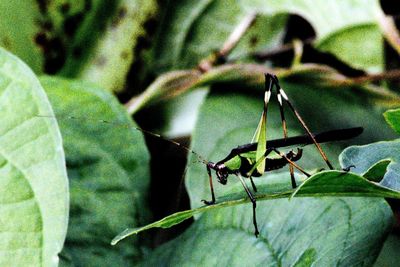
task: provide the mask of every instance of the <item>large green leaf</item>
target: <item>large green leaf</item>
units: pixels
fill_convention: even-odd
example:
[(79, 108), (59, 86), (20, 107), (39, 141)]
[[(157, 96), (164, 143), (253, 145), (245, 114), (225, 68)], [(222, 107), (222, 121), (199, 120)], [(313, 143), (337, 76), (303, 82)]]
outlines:
[(54, 114), (39, 82), (31, 70), (19, 59), (0, 48), (0, 86), (1, 96), (0, 111), (2, 120), (0, 130), (0, 158), (1, 164), (0, 184), (1, 195), (0, 208), (0, 230), (2, 237), (0, 243), (0, 266), (58, 266), (58, 254), (62, 248), (67, 229), (69, 198), (64, 156), (62, 148), (61, 136), (55, 121), (36, 117), (37, 113)]
[(344, 0), (339, 2), (334, 0), (323, 1), (301, 0), (291, 1), (293, 0), (273, 1), (254, 0), (250, 1), (240, 1), (241, 4), (248, 12), (255, 11), (271, 15), (279, 13), (285, 13), (296, 14), (306, 19), (313, 27), (316, 33), (316, 47), (324, 51), (332, 53), (348, 64), (358, 68), (374, 71), (382, 70), (383, 66), (383, 35), (379, 28), (379, 21), (383, 13), (378, 0)]
[[(137, 262), (141, 255), (138, 245), (138, 240), (126, 243), (119, 247), (110, 247), (109, 243), (112, 237), (127, 226), (134, 225), (141, 225), (147, 222), (148, 214), (146, 199), (149, 177), (148, 169), (149, 157), (141, 133), (133, 128), (133, 124), (126, 112), (113, 96), (97, 87), (87, 83), (56, 78), (44, 77), (41, 81), (47, 92), (58, 117), (63, 138), (71, 187), (71, 214), (70, 225), (64, 251), (65, 257), (75, 265), (82, 266), (129, 266)], [(99, 122), (96, 118), (112, 121), (112, 126)], [(73, 116), (77, 119), (68, 119), (67, 116)]]
[(250, 229), (252, 225), (250, 206), (236, 206), (205, 214), (189, 228), (186, 232), (176, 239), (156, 249), (143, 265), (148, 266), (317, 266), (369, 266), (375, 261), (388, 230), (391, 225), (391, 210), (383, 199), (369, 198), (311, 198), (306, 199), (294, 199), (290, 201), (286, 199), (269, 201), (258, 207), (261, 237), (257, 239)]
[[(258, 179), (256, 183), (258, 191), (255, 198), (259, 201), (281, 198), (305, 197), (344, 196), (375, 197), (383, 197), (400, 199), (400, 191), (396, 191), (384, 186), (379, 185), (355, 174), (351, 173), (335, 171), (324, 171), (316, 174), (310, 177), (301, 184), (296, 190), (292, 190), (291, 185), (287, 182), (288, 174), (284, 173), (267, 177), (264, 179)], [(235, 206), (250, 201), (240, 184), (235, 184), (221, 197), (217, 197), (217, 204), (209, 206), (204, 206), (193, 209), (175, 213), (155, 222), (142, 227), (134, 228), (127, 228), (112, 240), (112, 244), (116, 244), (121, 240), (127, 237), (147, 230), (153, 228), (169, 228), (203, 212), (208, 212), (226, 207)], [(298, 184), (303, 180), (297, 180)]]
[(396, 140), (394, 141), (380, 142), (366, 145), (364, 146), (352, 146), (343, 151), (341, 158), (342, 165), (355, 165), (354, 172), (362, 174), (368, 171), (376, 163), (383, 160), (389, 160), (390, 162), (385, 169), (382, 169), (380, 174), (375, 175), (382, 179), (379, 184), (395, 190), (400, 190), (400, 157), (399, 153), (400, 149), (400, 140)]
[[(383, 186), (396, 190), (400, 190), (400, 157), (398, 152), (400, 151), (400, 140), (393, 140), (395, 141), (379, 142), (362, 146), (353, 146), (346, 149), (340, 156), (341, 164), (349, 166), (351, 165), (355, 166), (354, 172), (361, 174), (366, 177), (380, 183)], [(400, 122), (399, 109), (395, 110), (389, 110), (384, 113), (385, 118), (388, 123), (394, 130), (398, 131), (400, 127)]]

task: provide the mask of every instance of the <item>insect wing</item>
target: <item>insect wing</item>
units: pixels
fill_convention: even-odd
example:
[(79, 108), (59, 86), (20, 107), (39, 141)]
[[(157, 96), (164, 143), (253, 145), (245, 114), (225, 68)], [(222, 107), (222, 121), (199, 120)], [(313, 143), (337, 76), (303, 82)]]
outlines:
[[(263, 111), (261, 118), (256, 131), (253, 137), (252, 142), (258, 142), (257, 146), (255, 162), (256, 162), (260, 161), (258, 160), (263, 157), (266, 151), (266, 126), (267, 120), (265, 111)], [(265, 169), (265, 160), (263, 160), (257, 167), (257, 169), (258, 173), (263, 174)]]

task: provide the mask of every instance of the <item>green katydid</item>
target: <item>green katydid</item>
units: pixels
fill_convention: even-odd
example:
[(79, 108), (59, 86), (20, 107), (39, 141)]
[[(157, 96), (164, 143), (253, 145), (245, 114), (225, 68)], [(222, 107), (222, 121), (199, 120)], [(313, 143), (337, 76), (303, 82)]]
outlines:
[[(211, 193), (211, 201), (202, 200), (205, 204), (210, 205), (215, 203), (215, 195), (212, 182), (211, 170), (215, 170), (218, 181), (225, 186), (229, 174), (233, 174), (238, 177), (253, 205), (253, 221), (256, 237), (259, 234), (256, 216), (256, 200), (253, 194), (244, 181), (243, 177), (250, 179), (254, 192), (258, 191), (251, 177), (260, 177), (264, 172), (281, 168), (288, 164), (293, 188), (295, 188), (296, 184), (294, 176), (294, 167), (307, 176), (311, 176), (294, 162), (301, 158), (302, 154), (302, 149), (298, 148), (297, 153), (291, 151), (285, 154), (279, 151), (278, 148), (294, 145), (314, 144), (317, 148), (321, 156), (331, 170), (333, 167), (318, 142), (325, 142), (342, 140), (355, 137), (361, 133), (363, 129), (360, 127), (329, 131), (313, 135), (297, 111), (291, 103), (283, 89), (280, 86), (277, 76), (265, 73), (265, 83), (264, 106), (262, 114), (253, 138), (250, 144), (243, 145), (231, 150), (228, 156), (216, 163), (210, 162), (204, 162), (206, 163)], [(268, 141), (266, 137), (268, 104), (271, 97), (273, 88), (275, 88), (281, 116), (284, 138)], [(286, 124), (283, 107), (283, 100), (287, 104), (305, 130), (307, 135), (288, 138)], [(278, 154), (281, 158), (267, 158), (272, 151)]]

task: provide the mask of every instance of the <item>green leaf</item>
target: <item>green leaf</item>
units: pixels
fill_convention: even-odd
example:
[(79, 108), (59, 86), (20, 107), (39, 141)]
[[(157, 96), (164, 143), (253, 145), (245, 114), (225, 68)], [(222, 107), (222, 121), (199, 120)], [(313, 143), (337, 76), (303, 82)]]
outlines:
[(379, 142), (362, 146), (353, 146), (346, 149), (340, 156), (341, 165), (344, 166), (354, 165), (355, 167), (352, 171), (360, 174), (368, 171), (370, 167), (381, 161), (390, 159), (391, 163), (387, 166), (387, 170), (380, 182), (381, 185), (395, 190), (400, 190), (400, 156), (398, 152), (400, 151), (400, 140), (393, 140), (395, 141)]
[(117, 15), (115, 6), (118, 1), (86, 0), (56, 0), (52, 1), (24, 1), (20, 2), (4, 1), (0, 4), (0, 14), (2, 18), (0, 25), (0, 45), (11, 51), (19, 56), (37, 73), (47, 72), (48, 73), (56, 73), (63, 67), (63, 74), (70, 75), (79, 73), (84, 63), (90, 59), (90, 53), (105, 27), (103, 22), (110, 19), (115, 12)]
[[(333, 33), (317, 43), (316, 48), (325, 52), (329, 52), (335, 55), (339, 59), (355, 68), (362, 69), (372, 72), (378, 72), (383, 70), (384, 62), (384, 54), (383, 49), (384, 39), (378, 25), (373, 23), (369, 23), (367, 24), (353, 25)], [(369, 40), (367, 43), (359, 40)]]
[[(118, 4), (114, 13), (108, 20), (107, 26), (103, 33), (97, 41), (92, 50), (91, 55), (85, 63), (81, 72), (78, 76), (82, 79), (94, 82), (104, 88), (115, 91), (120, 90), (124, 88), (128, 72), (133, 62), (138, 61), (138, 57), (143, 45), (139, 41), (146, 38), (147, 33), (144, 24), (150, 19), (155, 16), (157, 9), (157, 1), (121, 0)], [(74, 68), (71, 64), (69, 67)], [(91, 29), (86, 30), (91, 31)]]
[(205, 214), (197, 221), (183, 234), (176, 239), (159, 247), (148, 257), (143, 266), (295, 266), (371, 266), (379, 252), (383, 240), (392, 224), (390, 208), (383, 199), (369, 198), (308, 198), (289, 200), (285, 199), (269, 201), (257, 207), (261, 233), (259, 238), (255, 237), (252, 231), (248, 230), (252, 224), (252, 218), (250, 205), (232, 207)]
[(398, 248), (400, 245), (400, 238), (399, 236), (395, 234), (391, 234), (386, 240), (379, 256), (374, 265), (374, 267), (396, 266), (396, 265), (400, 260), (400, 256), (398, 252)]
[[(249, 12), (254, 11), (270, 15), (282, 13), (296, 14), (306, 19), (313, 27), (316, 33), (316, 47), (326, 52), (330, 52), (351, 66), (371, 71), (377, 71), (382, 70), (384, 61), (383, 56), (383, 34), (379, 27), (379, 22), (383, 14), (378, 0), (344, 0), (339, 2), (334, 0), (322, 1), (296, 0), (290, 0), (274, 1), (267, 4), (262, 0), (242, 1), (239, 4)], [(368, 40), (368, 42), (362, 42), (361, 40)]]
[(17, 2), (13, 1), (0, 1), (0, 45), (18, 56), (23, 60), (36, 72), (41, 73), (44, 62), (44, 58), (38, 42), (40, 34), (43, 30), (44, 25), (38, 23), (42, 17), (39, 8), (39, 6), (36, 1), (21, 1)]
[(320, 196), (329, 195), (329, 194), (338, 196), (342, 195), (367, 196), (395, 198), (400, 198), (400, 192), (393, 190), (370, 181), (364, 178), (354, 174), (335, 171), (323, 171), (325, 172), (320, 172), (310, 177), (296, 189), (292, 196), (297, 196), (298, 194), (308, 196)]
[[(274, 175), (256, 182), (257, 190), (256, 198), (258, 201), (258, 206), (265, 206), (260, 201), (280, 198), (305, 197), (348, 196), (371, 197), (383, 197), (400, 199), (400, 192), (381, 186), (355, 174), (339, 171), (324, 171), (316, 174), (305, 180), (296, 190), (292, 190), (288, 182), (289, 174), (285, 173)], [(127, 237), (152, 228), (168, 228), (180, 223), (202, 212), (210, 212), (214, 210), (219, 210), (224, 207), (235, 206), (250, 201), (243, 189), (237, 184), (232, 187), (225, 195), (217, 199), (217, 204), (199, 207), (194, 209), (175, 213), (155, 222), (145, 226), (137, 228), (130, 228), (126, 229), (113, 239), (112, 244), (114, 245), (121, 240)], [(275, 219), (271, 218), (272, 222)]]
[(384, 159), (379, 161), (370, 167), (363, 175), (363, 177), (371, 181), (378, 182), (380, 182), (386, 172), (387, 168), (391, 161), (392, 160)]
[(69, 197), (68, 192), (68, 182), (66, 174), (64, 157), (60, 132), (54, 120), (44, 120), (35, 116), (38, 113), (54, 114), (41, 85), (34, 74), (21, 60), (0, 48), (0, 75), (1, 107), (0, 111), (2, 120), (0, 128), (0, 160), (1, 172), (0, 231), (2, 235), (0, 243), (0, 266), (58, 266), (58, 254), (62, 248), (67, 230)]
[[(198, 122), (192, 138), (193, 149), (204, 157), (215, 162), (227, 155), (231, 149), (245, 143), (251, 138), (253, 129), (257, 127), (257, 122), (263, 107), (263, 98), (260, 91), (259, 97), (249, 96), (237, 93), (230, 94), (214, 90), (202, 105)], [(365, 129), (363, 135), (358, 138), (358, 142), (370, 142), (379, 138), (388, 138), (393, 137), (391, 131), (381, 118), (379, 112), (373, 111), (364, 98), (356, 91), (345, 90), (339, 91), (333, 91), (322, 85), (311, 87), (306, 84), (281, 83), (289, 97), (309, 125), (311, 129), (321, 128), (328, 129), (335, 129), (353, 126), (361, 126), (359, 121), (368, 121), (368, 125), (363, 125)], [(205, 210), (239, 204), (247, 199), (237, 180), (232, 177), (228, 188), (240, 188), (236, 194), (226, 194), (227, 188), (219, 184), (214, 184), (217, 193), (219, 204), (209, 207), (202, 207), (189, 211), (170, 216), (161, 221), (141, 229), (131, 229), (124, 233), (120, 237), (153, 227), (168, 227)], [(198, 164), (189, 166), (187, 173), (187, 185), (192, 207), (196, 208), (201, 205), (201, 199), (208, 199), (210, 195), (208, 181), (205, 166)], [(361, 177), (355, 178), (351, 176), (349, 180), (357, 186), (361, 178), (361, 184), (355, 192), (350, 190), (345, 194), (354, 195), (361, 194), (367, 196), (369, 191), (362, 191), (366, 188), (372, 187), (372, 196), (384, 196), (397, 197), (397, 194), (375, 185)], [(281, 123), (276, 100), (272, 99), (270, 103), (271, 107), (269, 111), (268, 140), (282, 137)], [(320, 168), (324, 166), (324, 162), (311, 146), (306, 151), (299, 165), (305, 168)], [(264, 191), (260, 188), (257, 196), (261, 199), (266, 199), (290, 196), (291, 192), (288, 186), (289, 177), (286, 175), (280, 179), (286, 181), (284, 187), (271, 191)], [(346, 142), (325, 145), (324, 149), (331, 161), (337, 164), (334, 160)], [(291, 113), (286, 112), (290, 135), (300, 134), (304, 132)], [(314, 191), (311, 195), (327, 194), (322, 187)], [(336, 188), (328, 193), (335, 195), (335, 190), (340, 195), (340, 190), (347, 190), (343, 188)], [(267, 190), (276, 187), (270, 183), (263, 189)], [(342, 164), (342, 166), (347, 167), (354, 164), (350, 163)], [(337, 106), (341, 106), (340, 115), (337, 111)], [(313, 106), (318, 107), (318, 112), (314, 112)], [(324, 105), (320, 105), (320, 99), (324, 99)], [(378, 128), (382, 130), (378, 133), (374, 130)], [(218, 127), (209, 127), (217, 123)], [(240, 84), (235, 89), (240, 89)]]
[(400, 133), (400, 109), (393, 109), (385, 112), (384, 115), (385, 119), (390, 126), (398, 133)]
[(137, 61), (144, 47), (141, 41), (147, 38), (146, 22), (154, 18), (157, 10), (157, 1), (123, 0), (114, 1), (92, 0), (56, 0), (54, 1), (30, 1), (21, 3), (7, 2), (0, 3), (0, 14), (2, 18), (0, 25), (0, 45), (16, 54), (26, 61), (37, 73), (58, 73), (70, 77), (76, 77), (95, 82), (105, 88), (112, 90), (123, 89), (128, 72), (133, 62)]
[[(106, 25), (110, 23), (117, 11), (117, 5), (122, 0), (114, 1), (92, 0), (93, 1), (79, 0), (59, 0), (55, 1), (45, 1), (45, 14), (53, 27), (48, 33), (55, 41), (60, 43), (60, 47), (56, 47), (56, 51), (50, 51), (57, 54), (57, 58), (51, 59), (51, 53), (47, 53), (50, 57), (49, 64), (54, 63), (48, 68), (52, 68), (52, 73), (56, 72), (69, 77), (76, 77), (82, 70), (84, 66), (93, 56), (97, 42), (104, 32)], [(50, 50), (52, 43), (50, 41)]]
[[(63, 138), (71, 187), (71, 219), (65, 247), (63, 253), (73, 264), (87, 266), (92, 265), (123, 266), (130, 266), (139, 260), (141, 256), (138, 240), (123, 244), (117, 247), (110, 247), (109, 242), (116, 234), (128, 226), (145, 224), (148, 220), (148, 210), (146, 201), (149, 179), (149, 156), (141, 133), (133, 128), (134, 125), (124, 109), (112, 95), (91, 84), (58, 78), (43, 77), (41, 81), (47, 92), (58, 117)], [(112, 121), (111, 125), (99, 122), (97, 119)], [(67, 119), (72, 115), (76, 119)]]

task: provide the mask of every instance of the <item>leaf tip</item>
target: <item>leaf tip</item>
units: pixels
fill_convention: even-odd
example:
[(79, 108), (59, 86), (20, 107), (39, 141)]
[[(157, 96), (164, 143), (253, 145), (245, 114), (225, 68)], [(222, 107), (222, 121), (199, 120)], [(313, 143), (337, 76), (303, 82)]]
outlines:
[(114, 246), (115, 245), (122, 240), (129, 236), (137, 233), (136, 229), (134, 228), (128, 228), (126, 229), (120, 233), (115, 237), (112, 240), (110, 244)]

